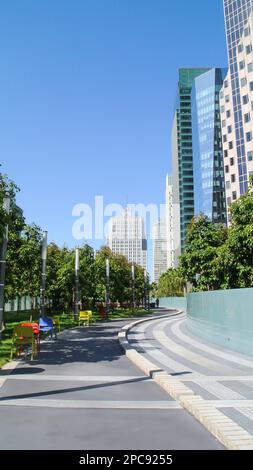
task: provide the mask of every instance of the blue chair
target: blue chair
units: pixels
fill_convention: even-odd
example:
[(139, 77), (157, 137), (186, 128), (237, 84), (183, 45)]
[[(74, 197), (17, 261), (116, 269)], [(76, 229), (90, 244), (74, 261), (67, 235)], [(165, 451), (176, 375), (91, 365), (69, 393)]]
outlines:
[(51, 337), (51, 340), (53, 337), (53, 333), (55, 337), (56, 340), (57, 338), (57, 333), (56, 328), (53, 321), (50, 317), (40, 317), (39, 320), (39, 331), (43, 333), (49, 333)]

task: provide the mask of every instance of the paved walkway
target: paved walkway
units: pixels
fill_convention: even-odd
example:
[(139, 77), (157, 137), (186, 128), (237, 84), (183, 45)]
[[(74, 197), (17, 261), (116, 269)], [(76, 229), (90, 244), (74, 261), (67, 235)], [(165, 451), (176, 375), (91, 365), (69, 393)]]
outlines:
[(180, 449), (222, 449), (221, 445), (189, 414), (184, 410), (157, 385), (150, 379), (145, 376), (122, 354), (117, 338), (118, 331), (129, 321), (122, 321), (96, 325), (89, 328), (83, 327), (73, 329), (62, 333), (57, 341), (49, 341), (42, 344), (42, 351), (37, 360), (30, 362), (21, 361), (13, 371), (0, 371), (0, 449), (120, 449), (124, 450), (151, 449), (175, 450)]
[(137, 326), (128, 333), (128, 340), (139, 352), (170, 374), (174, 374), (198, 395), (213, 405), (233, 420), (253, 436), (253, 358), (217, 346), (194, 336), (189, 332), (185, 314), (175, 318), (146, 322)]

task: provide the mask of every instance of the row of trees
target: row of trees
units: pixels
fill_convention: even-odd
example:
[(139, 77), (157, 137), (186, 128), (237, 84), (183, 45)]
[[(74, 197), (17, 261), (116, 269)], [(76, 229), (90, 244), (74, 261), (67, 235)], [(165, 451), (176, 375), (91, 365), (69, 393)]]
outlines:
[[(41, 268), (41, 254), (42, 230), (36, 225), (27, 225), (21, 210), (16, 206), (15, 197), (18, 188), (5, 176), (0, 173), (0, 241), (1, 241), (5, 225), (9, 223), (9, 235), (7, 255), (5, 297), (6, 301), (25, 296), (29, 296), (35, 299), (39, 296), (40, 290)], [(104, 302), (106, 286), (106, 259), (110, 259), (110, 301), (130, 304), (132, 300), (132, 266), (124, 256), (113, 254), (108, 247), (103, 247), (95, 253), (92, 247), (87, 244), (80, 247), (79, 286), (80, 300), (83, 306), (90, 306), (96, 302)], [(48, 245), (46, 281), (46, 297), (51, 308), (56, 310), (61, 309), (71, 309), (73, 305), (73, 294), (75, 275), (75, 250), (67, 247), (60, 248), (54, 242)], [(135, 297), (137, 305), (143, 300), (145, 287), (144, 270), (136, 264), (135, 269)], [(4, 196), (7, 192), (11, 194), (11, 210), (9, 215), (3, 210), (3, 202)]]
[(183, 295), (184, 287), (187, 283), (191, 284), (194, 291), (253, 287), (253, 176), (251, 176), (249, 190), (230, 206), (231, 223), (228, 228), (221, 225), (213, 224), (205, 215), (201, 214), (193, 219), (188, 227), (186, 239), (186, 247), (180, 258), (178, 269), (171, 269), (161, 276), (155, 291), (157, 296), (168, 296)]
[[(80, 262), (79, 265), (79, 292), (82, 305), (87, 306), (93, 305), (97, 302), (104, 302), (106, 291), (106, 258), (110, 261), (110, 302), (130, 305), (132, 301), (132, 266), (123, 255), (114, 255), (108, 247), (103, 247), (95, 253), (92, 247), (86, 244), (79, 249)], [(61, 308), (70, 309), (73, 304), (73, 298), (75, 255), (75, 250), (68, 249), (67, 247), (59, 248), (55, 243), (51, 243), (48, 248), (46, 292), (47, 297), (50, 301), (53, 309)], [(137, 303), (142, 302), (144, 298), (145, 284), (144, 270), (139, 266), (135, 264), (135, 280), (134, 284), (135, 292), (135, 298)]]
[[(179, 267), (175, 269), (171, 269), (162, 275), (157, 286), (153, 286), (153, 293), (155, 297), (184, 295), (185, 285), (190, 282), (194, 291), (248, 287), (253, 287), (253, 177), (250, 177), (250, 190), (230, 206), (231, 223), (228, 229), (222, 225), (213, 224), (205, 215), (201, 214), (193, 219), (188, 228), (186, 240), (186, 248), (180, 258)], [(4, 175), (0, 174), (0, 242), (7, 222), (9, 226), (9, 238), (7, 256), (6, 285), (5, 294), (7, 300), (28, 295), (34, 298), (39, 296), (40, 284), (42, 231), (37, 225), (27, 225), (22, 212), (16, 205), (15, 198), (18, 187)], [(93, 249), (87, 244), (80, 248), (80, 298), (84, 306), (96, 302), (104, 302), (105, 296), (106, 274), (105, 270), (106, 258), (110, 259), (110, 298), (112, 302), (131, 303), (132, 289), (131, 264), (122, 256), (113, 254), (107, 247), (103, 247), (95, 254)], [(75, 254), (74, 250), (66, 247), (60, 248), (55, 243), (51, 243), (48, 249), (46, 295), (53, 309), (71, 309), (73, 304), (73, 297)], [(135, 266), (135, 295), (137, 303), (143, 299), (145, 286), (144, 272), (141, 267)], [(11, 195), (11, 211), (9, 216), (3, 208), (3, 199), (7, 192)]]

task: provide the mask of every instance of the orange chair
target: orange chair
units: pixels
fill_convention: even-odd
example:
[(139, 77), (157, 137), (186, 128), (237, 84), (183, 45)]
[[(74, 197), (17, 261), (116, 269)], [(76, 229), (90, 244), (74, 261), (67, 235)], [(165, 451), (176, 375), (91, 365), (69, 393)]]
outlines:
[(19, 325), (14, 328), (13, 332), (11, 350), (11, 361), (13, 357), (13, 350), (17, 351), (18, 348), (20, 354), (21, 347), (22, 348), (26, 347), (31, 347), (31, 359), (32, 361), (35, 355), (36, 357), (37, 351), (37, 342), (35, 336), (34, 331), (32, 326), (25, 326)]
[(23, 322), (22, 321), (21, 326), (31, 326), (33, 329), (33, 333), (34, 331), (35, 338), (37, 345), (37, 351), (40, 352), (40, 343), (39, 328), (39, 324), (35, 322)]

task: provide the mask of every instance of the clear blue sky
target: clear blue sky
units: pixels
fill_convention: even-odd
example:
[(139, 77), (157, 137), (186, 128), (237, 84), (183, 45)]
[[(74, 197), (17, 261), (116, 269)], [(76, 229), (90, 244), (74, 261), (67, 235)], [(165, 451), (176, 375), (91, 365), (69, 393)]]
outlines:
[(105, 203), (159, 203), (164, 201), (165, 176), (170, 170), (170, 138), (178, 69), (182, 66), (226, 66), (227, 62), (222, 0), (0, 0), (0, 157), (2, 169), (22, 188), (17, 201), (24, 210), (28, 222), (34, 222), (49, 231), (49, 239), (61, 245), (65, 242), (71, 246), (75, 244), (71, 232), (73, 220), (71, 213), (73, 205), (80, 202), (92, 204), (95, 195), (104, 194)]

